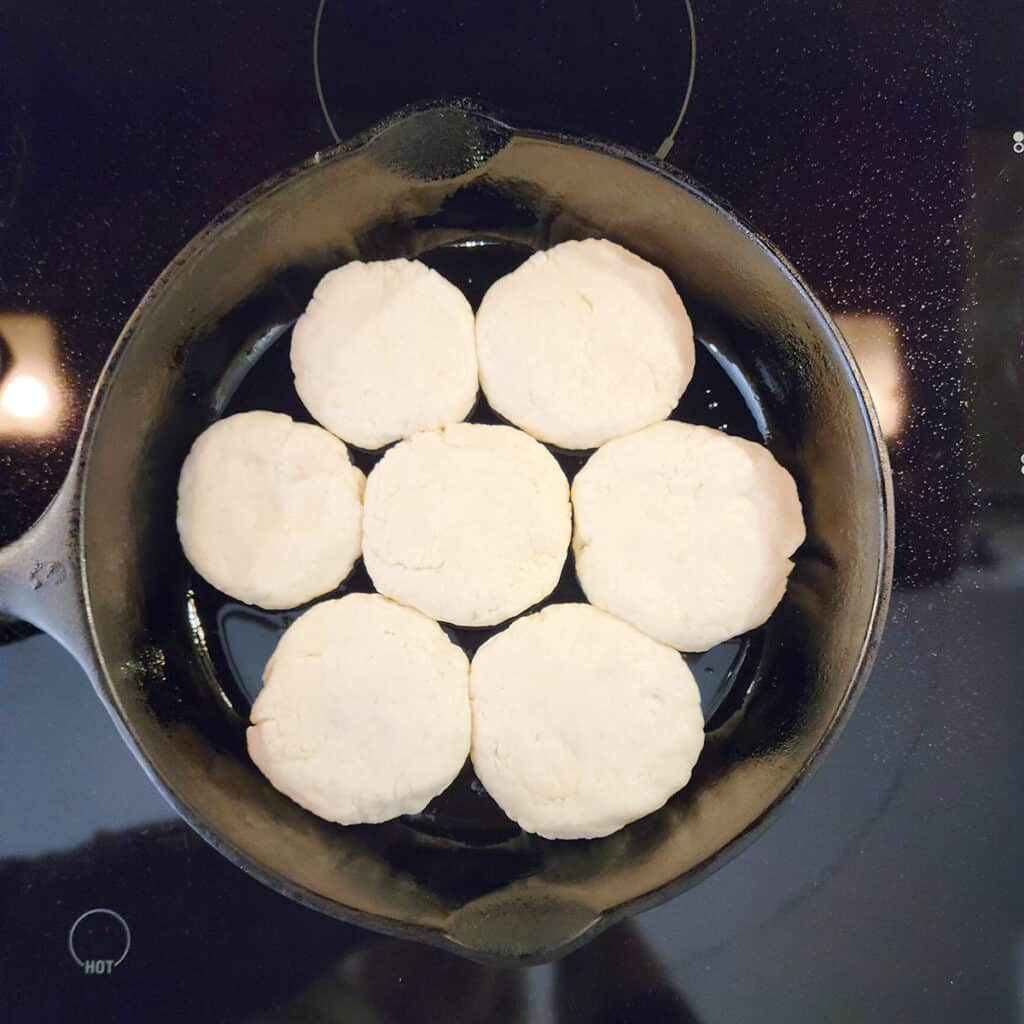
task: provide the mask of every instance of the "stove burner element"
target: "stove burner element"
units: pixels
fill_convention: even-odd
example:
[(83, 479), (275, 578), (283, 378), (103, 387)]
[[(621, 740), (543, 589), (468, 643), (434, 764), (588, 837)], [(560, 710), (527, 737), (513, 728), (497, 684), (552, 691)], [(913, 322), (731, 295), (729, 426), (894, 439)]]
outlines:
[[(672, 5), (610, 4), (600, 18), (574, 4), (541, 6), (532, 19), (523, 19), (518, 4), (480, 6), (460, 0), (438, 20), (429, 9), (386, 7), (368, 8), (319, 0), (313, 31), (313, 68), (318, 100), (327, 126), (335, 142), (404, 107), (439, 99), (467, 98), (523, 127), (567, 129), (577, 134), (602, 136), (649, 152), (668, 124), (672, 126), (653, 154), (661, 160), (670, 154), (691, 99), (696, 69), (696, 26), (691, 0)], [(587, 33), (577, 31), (582, 17), (587, 19)]]
[(697, 58), (696, 29), (691, 0), (684, 0), (688, 19), (690, 38), (690, 65), (686, 88), (678, 114), (671, 130), (655, 152), (655, 158), (660, 159), (666, 159), (675, 143), (675, 139), (686, 113), (692, 94), (696, 70)]

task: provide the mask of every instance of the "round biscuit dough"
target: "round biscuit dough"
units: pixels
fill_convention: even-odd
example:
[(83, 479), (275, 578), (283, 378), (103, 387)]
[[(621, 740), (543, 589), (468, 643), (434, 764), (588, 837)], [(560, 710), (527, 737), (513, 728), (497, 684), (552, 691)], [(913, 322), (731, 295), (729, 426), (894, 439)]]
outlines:
[(504, 426), (461, 424), (414, 436), (390, 449), (369, 475), (365, 497), (364, 560), (374, 584), (380, 592), (440, 620), (464, 626), (491, 626), (514, 616), (551, 593), (558, 581), (570, 545), (571, 519), (568, 482), (554, 458), (543, 446), (519, 430)]
[(363, 474), (350, 462), (345, 444), (318, 426), (293, 422), (287, 415), (258, 411), (232, 415), (214, 423), (198, 437), (183, 464), (178, 483), (177, 528), (186, 557), (205, 580), (237, 600), (270, 609), (291, 608), (334, 589), (350, 572), (361, 550)]
[(630, 625), (588, 604), (552, 605), (513, 624), (480, 647), (471, 664), (470, 689), (473, 720), (472, 760), (477, 776), (501, 808), (524, 829), (554, 840), (602, 837), (659, 808), (688, 781), (705, 740), (699, 692), (688, 666), (676, 651), (643, 635)]
[(478, 389), (473, 312), (462, 292), (434, 270), (417, 261), (397, 259), (377, 262), (352, 262), (330, 272), (320, 281), (307, 308), (294, 327), (291, 346), (291, 363), (298, 395), (317, 421), (346, 441), (363, 449), (376, 449), (398, 439), (465, 419), (474, 404)]
[(477, 315), (476, 335), (481, 385), (490, 405), (505, 418), (541, 440), (569, 449), (587, 449), (665, 418), (675, 407), (693, 375), (695, 356), (692, 327), (683, 304), (665, 272), (608, 240), (569, 241), (532, 255), (521, 267), (496, 282), (486, 293)]
[(433, 620), (377, 595), (353, 594), (318, 604), (299, 617), (284, 633), (264, 672), (264, 686), (253, 705), (247, 737), (249, 756), (274, 787), (319, 817), (343, 824), (371, 823), (421, 811), (432, 798), (444, 790), (463, 767), (469, 751), (471, 725), (468, 694), (468, 659)]
[(702, 651), (764, 623), (781, 599), (793, 564), (790, 557), (806, 537), (796, 483), (765, 447), (706, 427), (668, 421), (605, 444), (592, 456), (574, 480), (572, 490), (575, 524), (573, 544), (577, 574), (589, 600), (666, 644), (685, 651)]

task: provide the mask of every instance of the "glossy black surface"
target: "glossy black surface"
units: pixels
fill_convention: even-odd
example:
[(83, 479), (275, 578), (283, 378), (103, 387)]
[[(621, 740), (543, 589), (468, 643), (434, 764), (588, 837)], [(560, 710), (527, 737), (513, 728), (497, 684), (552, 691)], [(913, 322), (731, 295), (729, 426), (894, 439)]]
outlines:
[[(170, 814), (133, 762), (72, 661), (41, 636), (0, 648), (0, 838), (6, 868), (0, 875), (0, 1006), (6, 1019), (61, 1020), (82, 1010), (101, 1020), (357, 1019), (369, 1003), (386, 1019), (436, 1019), (450, 984), (467, 996), (449, 1020), (689, 1020), (677, 1002), (659, 1014), (641, 1012), (670, 986), (701, 1020), (1015, 1021), (1020, 1000), (1019, 944), (1024, 918), (1016, 872), (1024, 847), (1015, 795), (1021, 767), (1018, 639), (1022, 623), (1020, 452), (1022, 166), (1010, 148), (1020, 120), (1020, 11), (1008, 4), (976, 18), (960, 3), (724, 4), (695, 5), (700, 49), (694, 92), (672, 159), (749, 214), (792, 257), (860, 348), (887, 416), (900, 507), (898, 591), (878, 666), (850, 724), (820, 769), (751, 848), (695, 889), (638, 919), (611, 956), (592, 958), (593, 944), (557, 966), (511, 972), (496, 986), (489, 970), (327, 921), (265, 891), (177, 825), (168, 832), (145, 826)], [(170, 255), (231, 197), (332, 139), (319, 113), (309, 60), (313, 17), (277, 5), (68, 8), (43, 3), (20, 9), (0, 37), (0, 219), (0, 297), (4, 311), (38, 312), (55, 325), (68, 416), (57, 436), (0, 443), (0, 531), (10, 540), (42, 509), (63, 473), (88, 392), (125, 317)], [(655, 105), (615, 107), (617, 75), (603, 66), (568, 89), (549, 50), (511, 49), (501, 57), (550, 84), (509, 115), (524, 123), (609, 135), (652, 150), (666, 134)], [(376, 84), (390, 70), (357, 31), (333, 53), (347, 77), (328, 99), (342, 135), (364, 128), (396, 105)], [(133, 927), (133, 952), (110, 978), (85, 977), (66, 952), (67, 928), (84, 909), (120, 906)], [(684, 36), (676, 48), (630, 42), (629, 72), (644, 52), (649, 76), (675, 92), (683, 77)], [(396, 64), (423, 50), (388, 4)], [(656, 957), (637, 970), (616, 954), (636, 935)], [(123, 832), (119, 848), (84, 845), (96, 829)], [(464, 90), (489, 100), (486, 80)]]

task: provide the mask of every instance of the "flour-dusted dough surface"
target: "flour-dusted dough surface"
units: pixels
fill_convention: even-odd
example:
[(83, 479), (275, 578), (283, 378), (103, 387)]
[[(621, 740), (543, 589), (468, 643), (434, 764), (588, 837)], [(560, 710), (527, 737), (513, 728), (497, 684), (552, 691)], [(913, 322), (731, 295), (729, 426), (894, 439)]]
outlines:
[(765, 622), (781, 598), (792, 566), (790, 558), (806, 536), (796, 484), (765, 447), (704, 427), (669, 421), (610, 442), (597, 451), (575, 477), (572, 490), (575, 524), (573, 544), (578, 577), (589, 600), (638, 627), (651, 636), (682, 651), (702, 651)]
[(460, 424), (412, 437), (390, 449), (369, 475), (365, 497), (364, 562), (378, 591), (438, 619), (464, 626), (494, 625), (516, 615), (551, 592), (559, 579), (572, 533), (568, 483), (556, 461), (542, 445), (520, 431), (504, 426)]
[(314, 606), (293, 623), (283, 635), (264, 673), (264, 687), (253, 706), (247, 737), (250, 758), (277, 789), (322, 818), (344, 824), (381, 822), (402, 814), (419, 812), (451, 783), (464, 764), (471, 744), (467, 657), (431, 619), (377, 595), (353, 594)]
[(237, 414), (213, 423), (195, 442), (181, 469), (178, 491), (177, 525), (184, 552), (195, 569), (212, 585), (240, 601), (271, 609), (291, 608), (333, 589), (350, 573), (361, 549), (363, 474), (350, 463), (346, 446), (330, 433), (314, 425), (295, 423), (286, 415), (262, 411)]
[(695, 357), (692, 328), (683, 304), (664, 271), (608, 240), (569, 241), (531, 256), (520, 268), (496, 282), (486, 293), (477, 315), (477, 346), (481, 385), (490, 404), (499, 414), (539, 439), (570, 449), (589, 448), (667, 417), (676, 405), (693, 374)]
[(461, 291), (432, 269), (417, 261), (397, 259), (377, 262), (352, 262), (330, 272), (319, 283), (306, 311), (293, 328), (291, 359), (297, 393), (319, 423), (351, 444), (373, 450), (398, 439), (464, 419), (473, 406), (478, 388), (473, 311)]
[(605, 612), (585, 604), (552, 605), (513, 624), (480, 647), (472, 662), (470, 686), (473, 721), (472, 761), (479, 779), (503, 810), (524, 829), (552, 839), (592, 838), (606, 835), (655, 810), (687, 783), (705, 740), (699, 692), (689, 669), (678, 653)]

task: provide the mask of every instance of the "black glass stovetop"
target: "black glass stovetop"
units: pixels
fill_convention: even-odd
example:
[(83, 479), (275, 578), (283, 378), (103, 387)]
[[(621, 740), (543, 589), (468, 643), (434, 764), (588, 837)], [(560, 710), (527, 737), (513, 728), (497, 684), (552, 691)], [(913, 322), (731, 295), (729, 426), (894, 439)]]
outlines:
[(1017, 1021), (1024, 1010), (1024, 828), (1018, 802), (1024, 754), (1024, 312), (1024, 10), (1010, 2), (971, 6), (951, 0), (691, 0), (536, 0), (530, 3), (275, 2), (142, 4), (11, 0), (0, 20), (0, 543), (12, 540), (46, 507), (67, 467), (91, 388), (122, 325), (154, 276), (207, 220), (249, 187), (414, 101), (467, 96), (516, 124), (605, 137), (667, 158), (750, 217), (789, 256), (839, 321), (866, 374), (890, 444), (897, 495), (897, 571), (892, 610), (878, 663), (849, 725), (822, 764), (754, 845), (693, 890), (612, 930), (557, 964), (503, 971), (341, 924), (294, 905), (239, 872), (176, 819), (128, 753), (75, 662), (53, 641), (16, 622), (0, 626), (0, 1021), (449, 1022)]

